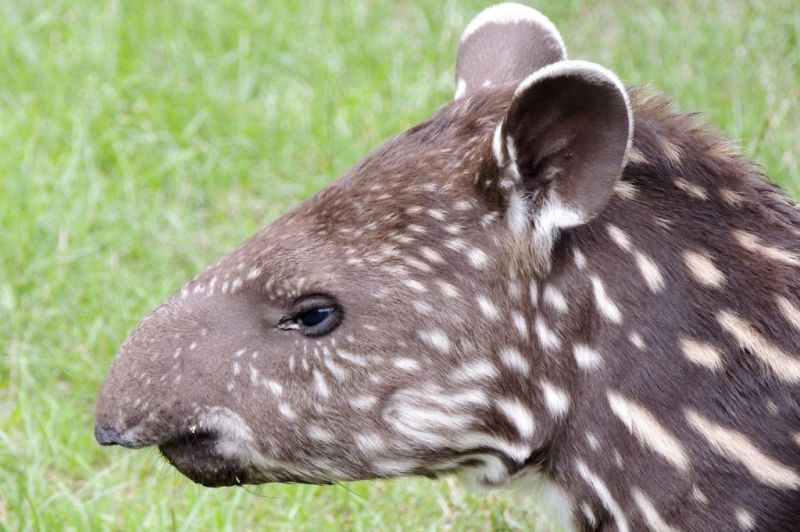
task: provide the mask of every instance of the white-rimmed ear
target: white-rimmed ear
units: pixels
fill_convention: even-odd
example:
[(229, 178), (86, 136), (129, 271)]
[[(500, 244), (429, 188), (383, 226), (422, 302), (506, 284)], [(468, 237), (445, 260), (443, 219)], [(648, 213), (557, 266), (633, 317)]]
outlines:
[(527, 78), (517, 87), (507, 114), (495, 131), (493, 146), (494, 155), (506, 175), (512, 196), (510, 219), (515, 226), (532, 223), (538, 236), (544, 242), (562, 229), (586, 223), (599, 214), (605, 207), (621, 174), (632, 137), (633, 117), (627, 93), (617, 76), (602, 66), (583, 61), (563, 61), (543, 68)]
[(474, 92), (487, 85), (517, 83), (543, 66), (566, 59), (566, 50), (561, 36), (551, 21), (535, 9), (517, 3), (503, 3), (485, 9), (472, 20), (463, 33), (457, 56), (455, 99)]

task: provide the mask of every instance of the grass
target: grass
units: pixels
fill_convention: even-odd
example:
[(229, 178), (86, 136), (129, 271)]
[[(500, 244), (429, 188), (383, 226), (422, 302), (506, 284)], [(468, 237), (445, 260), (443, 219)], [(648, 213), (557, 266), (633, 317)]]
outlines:
[[(451, 528), (461, 530), (550, 528), (529, 495), (515, 500), (498, 493), (470, 495), (457, 483), (415, 479), (328, 487), (272, 486), (212, 490), (196, 487), (165, 465), (152, 451), (133, 452), (97, 447), (92, 436), (93, 407), (98, 387), (118, 345), (138, 319), (179, 287), (186, 278), (338, 175), (389, 136), (419, 122), (452, 96), (454, 55), (461, 30), (484, 2), (451, 0), (315, 2), (230, 0), (147, 2), (84, 0), (0, 0), (0, 471), (0, 529), (216, 529), (265, 528), (395, 530)], [(601, 3), (553, 0), (537, 4), (560, 27), (572, 56), (597, 61), (615, 70), (629, 85), (648, 84), (672, 95), (681, 109), (702, 111), (795, 197), (800, 196), (800, 4), (795, 2), (609, 0)]]

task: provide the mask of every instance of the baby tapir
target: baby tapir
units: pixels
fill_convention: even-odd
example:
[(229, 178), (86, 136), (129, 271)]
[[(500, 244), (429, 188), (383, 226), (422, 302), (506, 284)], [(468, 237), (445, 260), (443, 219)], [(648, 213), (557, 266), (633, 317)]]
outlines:
[(689, 116), (669, 113), (662, 98), (628, 93), (613, 72), (590, 62), (567, 60), (561, 37), (546, 17), (517, 3), (485, 9), (465, 30), (457, 56), (455, 97), (425, 122), (392, 139), (323, 190), (201, 272), (135, 328), (121, 348), (103, 386), (97, 407), (95, 432), (98, 442), (136, 448), (157, 445), (169, 462), (192, 480), (210, 486), (271, 482), (319, 482), (464, 472), (480, 483), (497, 487), (532, 472), (546, 480), (571, 512), (573, 527), (584, 530), (797, 530), (800, 523), (800, 210), (719, 137)]

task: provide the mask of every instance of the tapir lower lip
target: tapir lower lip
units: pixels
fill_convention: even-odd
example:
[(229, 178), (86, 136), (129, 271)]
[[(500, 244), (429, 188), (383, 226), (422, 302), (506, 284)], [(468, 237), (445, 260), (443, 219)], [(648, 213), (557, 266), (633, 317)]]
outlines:
[(217, 487), (239, 485), (246, 483), (247, 479), (245, 474), (239, 466), (220, 456), (216, 450), (217, 439), (214, 434), (207, 432), (190, 433), (184, 434), (158, 446), (161, 453), (169, 462), (175, 468), (192, 481), (207, 487)]

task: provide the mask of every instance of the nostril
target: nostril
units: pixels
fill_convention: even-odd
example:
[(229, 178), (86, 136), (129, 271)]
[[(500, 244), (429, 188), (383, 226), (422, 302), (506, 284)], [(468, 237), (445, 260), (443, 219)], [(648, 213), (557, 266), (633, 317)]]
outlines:
[(95, 437), (98, 443), (105, 446), (110, 445), (115, 445), (123, 443), (120, 434), (115, 430), (111, 428), (103, 427), (99, 426), (95, 426)]

